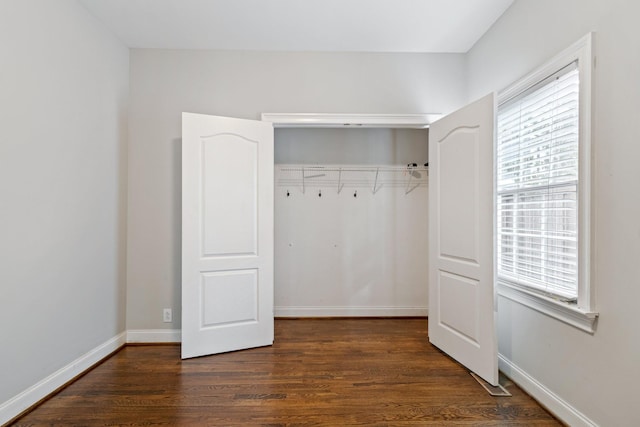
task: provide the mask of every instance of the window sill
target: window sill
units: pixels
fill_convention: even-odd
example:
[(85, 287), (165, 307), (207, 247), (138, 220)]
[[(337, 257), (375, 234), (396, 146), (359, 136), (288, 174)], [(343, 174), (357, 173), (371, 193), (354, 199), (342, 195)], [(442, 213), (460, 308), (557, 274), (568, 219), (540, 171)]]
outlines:
[(597, 312), (588, 311), (579, 308), (572, 304), (556, 300), (519, 287), (501, 282), (498, 282), (498, 295), (526, 306), (591, 334), (595, 333), (595, 324), (598, 316)]

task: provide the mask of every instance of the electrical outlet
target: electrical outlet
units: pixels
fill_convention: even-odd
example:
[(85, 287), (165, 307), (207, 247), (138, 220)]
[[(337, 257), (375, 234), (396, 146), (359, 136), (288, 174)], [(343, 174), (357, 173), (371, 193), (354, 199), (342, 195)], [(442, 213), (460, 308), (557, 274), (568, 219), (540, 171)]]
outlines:
[(170, 308), (164, 308), (163, 311), (163, 322), (168, 323), (172, 322), (172, 309)]

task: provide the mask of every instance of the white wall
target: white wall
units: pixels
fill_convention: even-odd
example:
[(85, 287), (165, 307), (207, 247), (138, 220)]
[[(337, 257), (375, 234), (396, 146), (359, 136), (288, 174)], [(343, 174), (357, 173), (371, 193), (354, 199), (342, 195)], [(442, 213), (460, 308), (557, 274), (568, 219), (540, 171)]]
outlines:
[[(591, 31), (595, 31), (597, 64), (595, 79), (593, 210), (594, 219), (593, 270), (592, 282), (596, 290), (596, 308), (600, 313), (597, 330), (592, 336), (503, 298), (499, 298), (499, 351), (505, 358), (594, 423), (604, 426), (621, 426), (640, 425), (637, 385), (640, 381), (640, 331), (637, 320), (640, 295), (640, 200), (637, 193), (640, 182), (640, 131), (637, 125), (640, 114), (640, 29), (637, 19), (640, 14), (640, 3), (634, 0), (534, 0), (518, 0), (468, 54), (468, 88), (471, 100), (489, 91), (503, 88)], [(579, 416), (571, 422), (579, 424)]]
[[(411, 191), (405, 195), (407, 172), (380, 172), (377, 193), (373, 193), (377, 165), (391, 165), (424, 164), (428, 158), (428, 134), (426, 130), (402, 129), (277, 129), (276, 136), (275, 243), (275, 312), (277, 316), (412, 316), (427, 315), (428, 291), (427, 185), (428, 179), (424, 171), (410, 182)], [(286, 171), (292, 164), (322, 165), (370, 167), (369, 171), (346, 171), (340, 175), (342, 190), (338, 195), (338, 172), (328, 170), (323, 176), (307, 179), (303, 194), (301, 173)], [(308, 171), (306, 175), (315, 176), (323, 173)]]
[(0, 223), (0, 410), (5, 402), (125, 330), (126, 123), (128, 95), (128, 51), (74, 0), (15, 0), (0, 2)]
[[(466, 94), (464, 84), (464, 56), (457, 54), (376, 54), (139, 50), (131, 51), (131, 108), (130, 121), (127, 298), (127, 329), (180, 328), (180, 232), (181, 174), (180, 165), (181, 131), (180, 114), (184, 111), (253, 119), (259, 119), (262, 112), (340, 112), (385, 113), (447, 112), (463, 102)], [(162, 323), (162, 307), (172, 307), (174, 311), (174, 324)]]
[(428, 161), (428, 129), (344, 128), (301, 129), (296, 128), (276, 128), (275, 133), (275, 163), (309, 163), (357, 164), (366, 165), (378, 164), (393, 165), (406, 165), (410, 163), (416, 163), (422, 165)]

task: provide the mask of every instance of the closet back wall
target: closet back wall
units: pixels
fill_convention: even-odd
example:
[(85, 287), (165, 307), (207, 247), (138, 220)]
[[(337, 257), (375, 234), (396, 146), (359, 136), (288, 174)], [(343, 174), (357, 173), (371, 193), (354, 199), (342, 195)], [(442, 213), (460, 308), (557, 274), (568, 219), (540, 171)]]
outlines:
[[(290, 52), (204, 51), (186, 51), (146, 49), (132, 49), (131, 53), (130, 93), (127, 276), (127, 329), (180, 329), (181, 243), (181, 115), (183, 111), (252, 119), (258, 120), (262, 112), (403, 113), (446, 113), (454, 110), (466, 101), (465, 56), (461, 54), (312, 53)], [(173, 323), (162, 323), (162, 307), (174, 308)]]
[[(275, 199), (275, 316), (423, 316), (427, 314), (427, 245), (427, 178), (424, 171), (416, 171), (411, 181), (408, 172), (388, 173), (383, 166), (374, 194), (375, 176), (379, 166), (415, 163), (422, 165), (428, 161), (428, 131), (413, 129), (277, 129), (275, 133), (276, 180)], [(322, 170), (306, 170), (305, 175), (309, 177), (303, 194), (300, 172), (290, 164), (317, 165), (330, 168), (324, 174)], [(338, 193), (337, 173), (330, 166), (344, 166), (345, 172), (340, 174), (342, 188)], [(349, 169), (352, 164), (358, 172)]]

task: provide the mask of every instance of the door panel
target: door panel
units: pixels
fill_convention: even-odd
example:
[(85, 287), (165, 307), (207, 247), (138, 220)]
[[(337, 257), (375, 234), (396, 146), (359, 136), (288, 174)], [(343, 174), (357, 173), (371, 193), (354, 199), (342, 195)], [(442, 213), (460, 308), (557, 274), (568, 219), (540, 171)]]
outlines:
[(258, 322), (258, 316), (258, 273), (256, 269), (238, 270), (211, 272), (202, 275), (202, 312), (203, 316), (202, 323), (203, 328), (213, 327), (221, 325), (230, 325), (248, 322)]
[(440, 255), (477, 263), (478, 255), (478, 185), (474, 180), (478, 174), (478, 128), (471, 128), (461, 127), (452, 131), (440, 144), (437, 161), (439, 174), (440, 192), (440, 217), (441, 221), (440, 248)]
[(182, 357), (186, 358), (273, 344), (273, 131), (272, 124), (256, 121), (183, 113), (182, 190)]
[(231, 134), (215, 134), (202, 139), (203, 157), (203, 200), (204, 256), (257, 255), (257, 234), (258, 227), (257, 208), (258, 198), (257, 175), (258, 141), (250, 140)]
[(429, 338), (432, 343), (493, 385), (498, 383), (497, 341), (495, 319), (493, 236), (494, 221), (493, 172), (495, 97), (491, 94), (430, 125), (429, 149), (430, 167), (429, 233), (431, 237), (429, 250), (430, 280), (429, 311)]
[[(440, 296), (440, 322), (442, 326), (447, 328), (472, 343), (477, 345), (478, 341), (478, 281), (462, 276), (442, 271), (440, 271), (438, 284)], [(460, 311), (459, 307), (465, 307), (466, 311)]]

